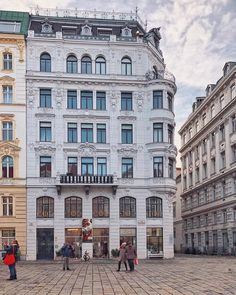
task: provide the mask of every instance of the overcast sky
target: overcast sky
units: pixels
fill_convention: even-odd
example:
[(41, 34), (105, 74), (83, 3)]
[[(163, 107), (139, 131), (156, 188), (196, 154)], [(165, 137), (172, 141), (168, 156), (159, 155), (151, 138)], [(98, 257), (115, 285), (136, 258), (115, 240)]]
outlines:
[[(191, 107), (195, 97), (204, 95), (207, 84), (214, 83), (221, 77), (223, 65), (227, 61), (236, 61), (236, 0), (130, 0), (121, 0), (117, 1), (105, 0), (51, 0), (49, 5), (47, 0), (32, 1), (24, 0), (12, 0), (10, 1), (0, 0), (0, 9), (29, 11), (29, 7), (38, 5), (44, 8), (52, 7), (65, 8), (91, 9), (127, 12), (134, 11), (137, 5), (139, 9), (139, 14), (142, 19), (148, 21), (148, 29), (155, 27), (161, 27), (162, 40), (160, 46), (163, 52), (167, 68), (175, 75), (178, 89), (175, 99), (176, 131), (178, 131), (187, 118), (191, 111)], [(180, 137), (176, 135), (176, 143), (179, 149)]]

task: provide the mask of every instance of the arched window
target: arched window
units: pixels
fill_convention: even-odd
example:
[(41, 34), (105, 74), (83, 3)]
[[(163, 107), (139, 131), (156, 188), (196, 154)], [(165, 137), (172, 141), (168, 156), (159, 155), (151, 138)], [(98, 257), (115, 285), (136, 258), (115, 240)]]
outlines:
[(43, 72), (51, 72), (51, 58), (50, 54), (49, 54), (45, 52), (41, 54), (40, 59), (40, 71)]
[(2, 177), (7, 178), (13, 178), (14, 170), (13, 158), (9, 156), (6, 156), (2, 158)]
[(132, 75), (132, 62), (130, 58), (128, 57), (123, 57), (121, 61), (121, 74), (124, 75)]
[(96, 58), (96, 74), (98, 74), (105, 75), (106, 73), (106, 61), (104, 57), (100, 56)]
[(149, 218), (162, 218), (162, 199), (157, 197), (151, 197), (146, 199), (146, 217)]
[(41, 197), (37, 198), (36, 203), (36, 217), (39, 218), (53, 218), (54, 216), (54, 200), (52, 197), (48, 197), (44, 196), (45, 197)]
[(6, 70), (12, 70), (12, 54), (7, 52), (4, 52), (3, 55), (3, 69)]
[(125, 217), (131, 218), (129, 217), (135, 218), (136, 216), (136, 199), (132, 197), (126, 197), (128, 196), (120, 198), (120, 217), (123, 218), (127, 218)]
[(84, 74), (91, 74), (92, 72), (92, 61), (90, 57), (88, 56), (84, 56), (81, 60), (81, 73)]
[(65, 199), (65, 218), (81, 218), (82, 216), (82, 199), (79, 197), (73, 197), (73, 196)]
[(77, 67), (78, 62), (76, 56), (72, 55), (69, 55), (67, 58), (67, 73), (77, 73), (78, 71), (78, 65)]
[(94, 217), (109, 217), (109, 198), (100, 196), (101, 197), (97, 197), (93, 198), (92, 203), (93, 218)]

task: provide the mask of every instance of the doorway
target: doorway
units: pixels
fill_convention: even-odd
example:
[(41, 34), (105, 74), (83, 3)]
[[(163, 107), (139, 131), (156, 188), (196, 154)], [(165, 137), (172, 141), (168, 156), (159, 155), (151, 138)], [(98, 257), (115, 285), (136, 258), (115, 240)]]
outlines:
[(54, 229), (50, 228), (38, 228), (37, 231), (37, 258), (38, 260), (45, 259), (54, 259)]

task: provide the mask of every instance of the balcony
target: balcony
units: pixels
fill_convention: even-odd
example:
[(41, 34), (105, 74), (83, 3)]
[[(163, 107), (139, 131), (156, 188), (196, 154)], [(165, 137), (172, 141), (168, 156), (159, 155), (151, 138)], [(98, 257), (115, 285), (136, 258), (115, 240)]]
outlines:
[(60, 183), (63, 184), (113, 184), (114, 180), (112, 175), (99, 176), (97, 175), (76, 175), (62, 174), (64, 175), (60, 175)]

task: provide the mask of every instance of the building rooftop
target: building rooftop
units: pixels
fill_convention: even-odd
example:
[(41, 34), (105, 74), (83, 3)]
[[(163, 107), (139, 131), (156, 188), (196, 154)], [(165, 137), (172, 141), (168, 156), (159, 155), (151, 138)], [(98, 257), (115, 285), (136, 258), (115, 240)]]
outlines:
[(29, 13), (25, 12), (13, 11), (6, 11), (0, 10), (0, 33), (9, 33), (22, 34), (26, 35), (28, 30), (29, 17)]

